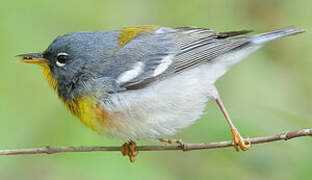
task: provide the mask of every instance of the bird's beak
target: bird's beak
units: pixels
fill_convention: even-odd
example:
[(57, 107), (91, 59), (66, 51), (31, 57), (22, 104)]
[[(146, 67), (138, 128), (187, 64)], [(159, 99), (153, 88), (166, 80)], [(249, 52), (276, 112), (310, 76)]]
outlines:
[(21, 54), (16, 56), (16, 57), (20, 57), (21, 58), (18, 62), (28, 63), (33, 64), (39, 64), (37, 65), (44, 64), (48, 64), (49, 62), (48, 60), (44, 58), (42, 53), (30, 53), (28, 54)]

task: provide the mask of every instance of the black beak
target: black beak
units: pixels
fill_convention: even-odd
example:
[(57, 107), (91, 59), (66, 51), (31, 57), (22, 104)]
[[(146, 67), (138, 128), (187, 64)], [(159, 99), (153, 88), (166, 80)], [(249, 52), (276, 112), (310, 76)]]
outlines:
[(35, 64), (47, 64), (49, 61), (48, 60), (44, 58), (42, 53), (30, 53), (28, 54), (21, 54), (16, 56), (16, 57), (20, 57), (23, 58), (18, 61), (20, 62)]

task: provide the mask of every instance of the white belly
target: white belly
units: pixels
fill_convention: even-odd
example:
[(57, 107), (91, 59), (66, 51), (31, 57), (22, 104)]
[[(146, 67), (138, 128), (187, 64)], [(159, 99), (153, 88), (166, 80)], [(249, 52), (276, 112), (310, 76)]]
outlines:
[(124, 140), (136, 140), (141, 139), (150, 140), (167, 135), (173, 135), (178, 130), (187, 127), (200, 117), (204, 110), (209, 97), (214, 96), (214, 83), (217, 78), (225, 73), (225, 70), (218, 69), (218, 72), (214, 71), (219, 68), (211, 64), (205, 64), (187, 71), (153, 84), (143, 89), (124, 92), (112, 95), (112, 106), (103, 105), (105, 109), (111, 110), (113, 112), (118, 112), (118, 128), (103, 129), (103, 133), (116, 138)]

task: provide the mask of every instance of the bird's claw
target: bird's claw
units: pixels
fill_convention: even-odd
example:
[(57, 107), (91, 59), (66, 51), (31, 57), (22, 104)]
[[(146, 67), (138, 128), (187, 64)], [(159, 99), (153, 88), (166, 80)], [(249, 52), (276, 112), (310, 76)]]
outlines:
[(180, 139), (169, 139), (163, 138), (159, 138), (157, 139), (161, 142), (165, 142), (171, 144), (176, 143), (174, 144), (179, 144), (183, 151), (186, 151), (186, 146), (184, 142)]
[(244, 151), (247, 151), (251, 146), (251, 142), (249, 141), (247, 145), (237, 129), (232, 129), (231, 132), (232, 130), (233, 141), (232, 139), (232, 144), (237, 152), (239, 152), (239, 148)]
[(136, 144), (134, 141), (129, 141), (131, 142), (125, 143), (123, 144), (121, 148), (122, 155), (124, 156), (128, 156), (131, 163), (132, 161), (132, 164), (135, 160), (135, 157), (138, 153), (139, 152), (135, 150)]

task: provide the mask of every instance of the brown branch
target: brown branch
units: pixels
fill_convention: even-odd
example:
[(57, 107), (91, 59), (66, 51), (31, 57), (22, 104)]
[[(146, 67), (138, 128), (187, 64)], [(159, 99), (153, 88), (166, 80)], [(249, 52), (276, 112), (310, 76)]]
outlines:
[[(80, 152), (103, 151), (121, 151), (121, 146), (63, 146), (57, 147), (47, 146), (40, 148), (16, 149), (4, 150), (0, 150), (0, 155), (6, 155), (29, 154), (51, 154), (65, 152)], [(189, 151), (191, 150), (210, 149), (229, 147), (232, 146), (232, 141), (221, 141), (219, 142), (204, 143), (196, 144), (190, 144), (184, 143), (184, 147), (177, 145), (165, 145), (143, 146), (136, 146), (135, 149), (137, 151), (157, 151), (176, 150)], [(251, 142), (251, 144), (257, 144), (283, 140), (287, 140), (298, 137), (305, 136), (312, 136), (312, 128), (308, 129), (305, 129), (293, 131), (289, 131), (284, 133), (277, 134), (272, 136), (258, 137), (251, 138), (245, 139), (246, 143)]]

